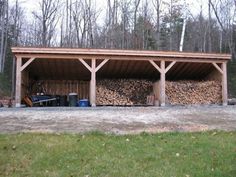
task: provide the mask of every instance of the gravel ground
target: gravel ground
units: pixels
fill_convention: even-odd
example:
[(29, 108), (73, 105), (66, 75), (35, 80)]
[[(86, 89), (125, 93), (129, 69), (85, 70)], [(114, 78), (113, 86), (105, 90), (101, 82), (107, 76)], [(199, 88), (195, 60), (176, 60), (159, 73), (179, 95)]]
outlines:
[(152, 132), (185, 131), (200, 131), (216, 129), (229, 131), (236, 130), (236, 106), (176, 106), (172, 107), (166, 107), (162, 108), (158, 107), (107, 107), (85, 108), (52, 107), (50, 108), (0, 108), (0, 133), (34, 132), (68, 132), (73, 133), (93, 131), (101, 131), (111, 133), (121, 134), (145, 132)]

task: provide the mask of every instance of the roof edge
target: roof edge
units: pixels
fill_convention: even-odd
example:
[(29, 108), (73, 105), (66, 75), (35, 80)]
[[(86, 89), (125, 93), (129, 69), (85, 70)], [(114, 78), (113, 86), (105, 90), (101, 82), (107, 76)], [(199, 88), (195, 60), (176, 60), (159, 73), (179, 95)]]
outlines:
[(232, 55), (230, 54), (210, 53), (190, 52), (167, 51), (142, 50), (133, 50), (111, 49), (100, 49), (90, 48), (92, 49), (84, 48), (69, 48), (47, 47), (12, 47), (11, 49), (14, 54), (50, 54), (71, 55), (94, 55), (125, 56), (135, 56), (140, 57), (138, 56), (157, 57), (165, 57), (186, 58), (199, 58), (229, 60), (232, 58)]

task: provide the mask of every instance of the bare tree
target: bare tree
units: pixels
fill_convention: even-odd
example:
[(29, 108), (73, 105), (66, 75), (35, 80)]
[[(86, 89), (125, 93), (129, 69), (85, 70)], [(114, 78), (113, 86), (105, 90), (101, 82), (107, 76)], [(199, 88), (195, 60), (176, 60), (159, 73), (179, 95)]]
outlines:
[(0, 72), (1, 74), (4, 70), (5, 62), (6, 52), (8, 40), (8, 0), (1, 0), (0, 3), (0, 25), (1, 23), (0, 30)]
[[(126, 49), (130, 47), (129, 42), (130, 42), (129, 37), (128, 30), (129, 32), (130, 24), (130, 19), (131, 11), (130, 7), (131, 5), (131, 1), (123, 1), (121, 4), (121, 28), (122, 38), (120, 48), (125, 49)], [(118, 42), (118, 40), (120, 37), (121, 36), (116, 36), (117, 40)]]
[(210, 0), (208, 0), (208, 45), (209, 43), (208, 50), (210, 52), (212, 52), (212, 25), (211, 10), (211, 5), (212, 1)]
[(59, 6), (59, 0), (42, 0), (39, 4), (41, 11), (40, 9), (40, 13), (34, 12), (33, 13), (33, 14), (37, 20), (41, 23), (42, 26), (40, 30), (41, 36), (41, 45), (45, 47), (46, 47), (50, 46), (52, 41), (51, 41), (55, 32), (55, 29), (57, 24), (59, 20), (57, 12), (58, 12)]
[(18, 0), (15, 0), (15, 2), (14, 6), (10, 8), (10, 14), (9, 18), (10, 22), (9, 22), (11, 27), (10, 28), (11, 32), (12, 30), (12, 45), (14, 46), (23, 45), (20, 40), (21, 39), (23, 38), (21, 36), (23, 31), (22, 28), (24, 24), (25, 26), (24, 15), (25, 13), (23, 9), (22, 9)]
[(226, 38), (230, 52), (235, 56), (236, 50), (235, 52), (235, 47), (236, 39), (233, 38), (234, 31), (236, 30), (235, 19), (236, 21), (236, 0), (218, 0), (213, 2), (212, 0), (209, 2), (212, 8), (218, 23), (219, 23), (220, 27)]
[(153, 1), (153, 5), (155, 9), (156, 17), (156, 36), (157, 50), (159, 50), (160, 46), (160, 18), (161, 8), (162, 0), (153, 0), (152, 3)]
[(133, 43), (134, 47), (132, 48), (135, 48), (136, 47), (138, 42), (137, 41), (137, 21), (138, 9), (140, 4), (140, 0), (134, 0), (134, 27), (133, 31), (134, 31), (133, 37), (133, 41), (134, 45)]
[(91, 8), (91, 0), (87, 0), (89, 1), (85, 1), (86, 13), (86, 20), (88, 21), (87, 23), (88, 25), (87, 30), (88, 34), (87, 37), (88, 35), (87, 40), (87, 44), (86, 46), (90, 48), (91, 46), (92, 48), (94, 44), (93, 33), (93, 29), (92, 20), (93, 16)]
[(174, 12), (173, 8), (174, 4), (173, 6), (173, 0), (170, 0), (169, 8), (170, 18), (170, 41), (169, 45), (170, 43), (169, 49), (170, 51), (173, 50), (173, 22), (174, 24), (173, 19), (173, 12), (174, 14), (173, 10)]
[(107, 0), (107, 20), (106, 18), (107, 22), (106, 26), (107, 30), (106, 28), (107, 32), (107, 35), (105, 41), (106, 41), (106, 45), (104, 45), (108, 48), (114, 48), (114, 42), (115, 44), (114, 37), (114, 33), (115, 25), (117, 25), (118, 19), (118, 0)]
[[(82, 9), (83, 5), (81, 1), (82, 0), (76, 0), (73, 6), (72, 10), (73, 22), (75, 27), (76, 39), (76, 44), (75, 46), (79, 47), (81, 46), (80, 33), (81, 35), (82, 33), (81, 29), (82, 30), (81, 26), (83, 18), (82, 17)], [(81, 30), (81, 33), (80, 32)]]
[(182, 14), (183, 6), (181, 2), (177, 0), (169, 0), (167, 1), (163, 1), (163, 3), (165, 6), (166, 11), (165, 12), (164, 17), (163, 17), (165, 22), (168, 27), (167, 26), (168, 32), (167, 38), (168, 40), (168, 46), (169, 44), (168, 50), (172, 51), (173, 50), (178, 50), (179, 48), (179, 44), (181, 33), (181, 31), (176, 30), (181, 26), (180, 24), (180, 20), (182, 20)]
[[(9, 22), (11, 27), (10, 28), (12, 35), (12, 46), (15, 46), (22, 45), (21, 41), (19, 39), (23, 38), (22, 34), (21, 36), (22, 30), (22, 28), (24, 16), (24, 12), (22, 8), (21, 8), (18, 0), (15, 0), (15, 2), (14, 6), (10, 8), (10, 13)], [(15, 89), (15, 60), (13, 57), (12, 64), (12, 91), (11, 96), (14, 97)]]

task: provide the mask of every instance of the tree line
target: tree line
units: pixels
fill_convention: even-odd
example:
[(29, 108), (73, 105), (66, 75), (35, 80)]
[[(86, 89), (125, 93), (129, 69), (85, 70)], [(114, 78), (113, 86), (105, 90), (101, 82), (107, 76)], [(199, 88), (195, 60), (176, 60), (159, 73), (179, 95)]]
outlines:
[[(11, 76), (12, 58), (10, 51), (10, 46), (29, 46), (52, 47), (102, 48), (116, 49), (156, 50), (178, 51), (181, 46), (181, 37), (183, 40), (183, 51), (202, 52), (230, 53), (235, 57), (236, 49), (236, 0), (195, 0), (195, 8), (185, 0), (106, 0), (102, 1), (90, 0), (41, 0), (37, 1), (37, 11), (33, 11), (31, 16), (24, 8), (24, 5), (17, 0), (0, 0), (0, 73), (6, 73)], [(185, 30), (183, 39), (183, 26), (186, 26)], [(103, 8), (97, 3), (104, 3)], [(194, 8), (199, 10), (196, 12), (192, 12)]]

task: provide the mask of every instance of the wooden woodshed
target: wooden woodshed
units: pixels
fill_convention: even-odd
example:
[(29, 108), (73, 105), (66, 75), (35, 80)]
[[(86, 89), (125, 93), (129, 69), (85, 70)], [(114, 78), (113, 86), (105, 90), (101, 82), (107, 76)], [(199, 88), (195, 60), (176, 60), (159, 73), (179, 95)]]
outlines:
[(24, 96), (29, 94), (30, 84), (32, 81), (39, 80), (46, 82), (48, 92), (56, 94), (67, 94), (71, 91), (79, 92), (79, 97), (89, 99), (92, 106), (96, 106), (96, 79), (109, 78), (113, 79), (122, 78), (142, 78), (156, 80), (160, 80), (159, 99), (161, 106), (164, 106), (166, 102), (165, 92), (166, 80), (185, 80), (183, 79), (199, 80), (216, 79), (221, 81), (222, 87), (222, 104), (227, 106), (227, 62), (231, 59), (231, 55), (225, 54), (176, 52), (127, 50), (101, 49), (61, 48), (12, 47), (12, 51), (16, 59), (16, 85), (15, 92), (16, 106), (19, 107)]

